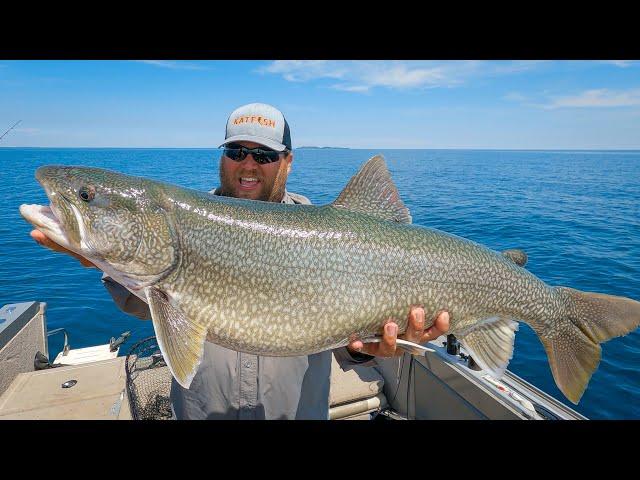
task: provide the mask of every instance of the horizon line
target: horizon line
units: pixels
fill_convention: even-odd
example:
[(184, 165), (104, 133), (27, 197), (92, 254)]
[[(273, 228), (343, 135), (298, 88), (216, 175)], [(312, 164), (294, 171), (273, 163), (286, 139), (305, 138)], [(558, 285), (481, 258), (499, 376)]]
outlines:
[[(337, 146), (325, 147), (303, 146), (293, 148), (294, 151), (298, 149), (318, 150), (323, 149), (327, 150), (334, 149), (363, 150), (444, 150), (495, 151), (583, 151), (587, 152), (592, 151), (626, 151), (631, 152), (640, 151), (640, 147), (634, 148), (511, 148), (489, 147), (427, 147), (420, 148), (398, 147), (370, 147), (366, 148), (358, 147), (341, 147)], [(118, 149), (141, 150), (223, 150), (218, 147), (141, 147), (119, 146), (16, 146), (0, 146), (0, 149), (83, 149)]]

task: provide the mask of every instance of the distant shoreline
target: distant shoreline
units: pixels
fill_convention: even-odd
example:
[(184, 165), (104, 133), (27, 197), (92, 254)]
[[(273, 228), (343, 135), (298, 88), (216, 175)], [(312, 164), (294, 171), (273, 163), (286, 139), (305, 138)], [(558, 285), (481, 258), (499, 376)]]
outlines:
[(336, 149), (351, 150), (351, 148), (347, 147), (330, 147), (306, 146), (302, 146), (294, 149), (294, 150), (298, 150), (317, 149)]

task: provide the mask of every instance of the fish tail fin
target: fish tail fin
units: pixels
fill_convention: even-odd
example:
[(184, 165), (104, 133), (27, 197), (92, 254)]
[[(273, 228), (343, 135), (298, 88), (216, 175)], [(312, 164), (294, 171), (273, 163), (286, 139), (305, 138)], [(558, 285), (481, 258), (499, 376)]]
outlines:
[(619, 336), (625, 335), (640, 326), (640, 302), (628, 298), (603, 294), (583, 292), (565, 287), (558, 287), (558, 291), (563, 297), (567, 306), (564, 320), (561, 327), (551, 336), (540, 336), (541, 340), (547, 353), (554, 380), (565, 396), (575, 404), (579, 402), (593, 373), (599, 365), (601, 354), (601, 348), (599, 344)]

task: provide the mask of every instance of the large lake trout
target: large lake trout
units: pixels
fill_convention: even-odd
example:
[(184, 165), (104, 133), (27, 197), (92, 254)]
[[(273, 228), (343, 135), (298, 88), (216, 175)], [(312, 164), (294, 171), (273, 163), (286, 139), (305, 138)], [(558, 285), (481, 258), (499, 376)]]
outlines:
[[(450, 313), (450, 329), (482, 368), (499, 378), (512, 356), (517, 321), (525, 322), (537, 333), (545, 348), (557, 387), (574, 403), (578, 402), (600, 360), (600, 343), (628, 333), (640, 325), (640, 303), (627, 298), (549, 286), (521, 266), (526, 261), (519, 252), (500, 253), (463, 238), (413, 224), (381, 156), (375, 156), (364, 165), (333, 203), (325, 206), (291, 205), (221, 197), (156, 181), (94, 168), (55, 166), (40, 167), (35, 174), (50, 199), (50, 206), (22, 205), (20, 211), (25, 218), (54, 241), (88, 259), (148, 303), (159, 345), (175, 379), (187, 389), (201, 361), (205, 340), (236, 350), (266, 356), (299, 356), (339, 347), (356, 337), (365, 341), (378, 341), (388, 318), (396, 319), (401, 334), (405, 330), (409, 305), (423, 304), (428, 319), (443, 309)], [(400, 346), (414, 353), (421, 348), (402, 341)]]

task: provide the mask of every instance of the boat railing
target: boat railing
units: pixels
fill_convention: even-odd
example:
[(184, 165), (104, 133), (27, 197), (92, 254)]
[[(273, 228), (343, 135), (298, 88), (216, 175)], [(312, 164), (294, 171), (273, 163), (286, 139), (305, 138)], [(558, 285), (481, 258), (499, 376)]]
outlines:
[(64, 344), (63, 348), (62, 353), (63, 356), (67, 356), (68, 353), (70, 349), (70, 347), (68, 339), (68, 334), (65, 328), (61, 327), (62, 328), (58, 328), (48, 331), (47, 334), (47, 339), (51, 336), (57, 334), (61, 332), (64, 334)]

